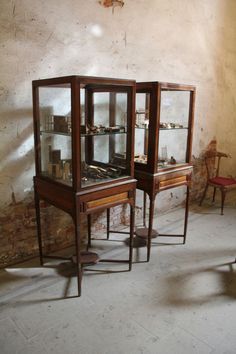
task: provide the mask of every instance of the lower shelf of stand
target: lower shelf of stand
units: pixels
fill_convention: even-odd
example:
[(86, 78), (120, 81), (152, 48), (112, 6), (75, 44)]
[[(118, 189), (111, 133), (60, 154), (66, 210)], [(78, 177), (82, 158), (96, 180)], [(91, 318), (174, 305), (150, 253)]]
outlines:
[[(142, 228), (137, 228), (135, 232), (135, 235), (140, 238), (145, 239), (149, 238), (148, 237), (148, 228), (144, 227)], [(152, 229), (151, 234), (151, 238), (156, 238), (158, 236), (158, 232), (156, 230)]]
[[(99, 257), (96, 253), (87, 251), (82, 251), (80, 254), (80, 261), (82, 265), (90, 265), (97, 264), (99, 261)], [(73, 262), (76, 263), (76, 256), (73, 256)]]

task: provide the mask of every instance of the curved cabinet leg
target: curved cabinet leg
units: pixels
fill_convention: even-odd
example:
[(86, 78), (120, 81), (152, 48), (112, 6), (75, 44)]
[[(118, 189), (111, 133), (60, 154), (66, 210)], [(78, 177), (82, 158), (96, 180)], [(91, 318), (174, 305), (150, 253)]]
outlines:
[(40, 207), (40, 200), (36, 191), (35, 192), (35, 206), (36, 214), (37, 232), (38, 242), (39, 250), (40, 264), (43, 265), (43, 254), (42, 243), (41, 228), (41, 224)]
[(147, 200), (146, 196), (146, 192), (144, 190), (143, 195), (143, 226), (146, 227), (146, 198)]
[(188, 222), (189, 206), (189, 186), (187, 186), (186, 196), (185, 207), (185, 212), (184, 229), (184, 236), (183, 243), (184, 245), (186, 241), (187, 229)]
[(91, 216), (89, 213), (87, 216), (87, 224), (88, 234), (88, 238), (87, 251), (91, 246)]
[(76, 212), (74, 217), (75, 231), (75, 238), (76, 254), (76, 258), (77, 276), (78, 294), (79, 298), (81, 296), (81, 292), (82, 274), (82, 270), (80, 252), (80, 220), (79, 207), (76, 202)]
[(150, 201), (149, 218), (148, 232), (147, 245), (147, 261), (148, 263), (150, 259), (151, 245), (152, 234), (153, 220), (154, 211), (155, 201), (155, 197), (151, 196), (150, 197)]
[(133, 246), (134, 228), (134, 222), (135, 212), (134, 207), (131, 203), (130, 206), (130, 231), (129, 248), (129, 270), (130, 272), (132, 268), (133, 250)]

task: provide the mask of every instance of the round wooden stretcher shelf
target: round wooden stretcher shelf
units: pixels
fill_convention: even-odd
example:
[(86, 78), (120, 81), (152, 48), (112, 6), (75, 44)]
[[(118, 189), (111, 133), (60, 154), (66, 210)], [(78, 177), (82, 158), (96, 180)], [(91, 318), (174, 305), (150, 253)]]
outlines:
[[(148, 235), (148, 228), (144, 227), (142, 228), (137, 228), (135, 232), (135, 235), (140, 238), (143, 239), (147, 239)], [(151, 238), (156, 238), (158, 236), (158, 232), (156, 230), (152, 229), (151, 234)]]
[[(90, 265), (95, 264), (99, 262), (99, 258), (98, 254), (97, 254), (93, 252), (85, 251), (81, 251), (80, 256), (80, 263), (83, 265)], [(76, 256), (73, 256), (73, 262), (76, 263)]]

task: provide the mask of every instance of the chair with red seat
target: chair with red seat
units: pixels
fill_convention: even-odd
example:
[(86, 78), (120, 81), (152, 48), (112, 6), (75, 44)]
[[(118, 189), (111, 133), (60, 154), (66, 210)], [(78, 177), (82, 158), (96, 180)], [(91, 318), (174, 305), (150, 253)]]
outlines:
[(214, 151), (210, 151), (205, 154), (205, 163), (207, 171), (207, 180), (203, 195), (202, 197), (199, 205), (202, 205), (202, 203), (206, 195), (209, 186), (212, 186), (214, 189), (212, 202), (216, 201), (215, 200), (216, 189), (218, 188), (221, 192), (221, 215), (223, 215), (224, 203), (226, 194), (229, 190), (236, 189), (236, 179), (227, 177), (220, 176), (219, 174), (221, 158), (223, 157), (227, 158), (232, 156), (229, 156), (231, 155), (220, 152)]

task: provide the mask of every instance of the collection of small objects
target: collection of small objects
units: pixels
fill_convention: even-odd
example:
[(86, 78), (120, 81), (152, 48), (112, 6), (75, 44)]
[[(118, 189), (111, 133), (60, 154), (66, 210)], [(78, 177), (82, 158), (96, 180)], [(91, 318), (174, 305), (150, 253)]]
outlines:
[[(72, 181), (72, 172), (71, 159), (61, 159), (61, 149), (52, 149), (51, 144), (48, 145), (49, 153), (47, 172), (48, 174), (56, 179), (61, 179), (67, 181)], [(94, 165), (90, 165), (82, 161), (82, 181), (86, 183), (89, 179), (98, 180), (110, 178), (118, 178), (121, 174), (121, 169), (117, 167), (110, 166), (104, 167)], [(52, 132), (70, 134), (71, 132), (71, 117), (67, 116), (49, 115), (46, 120), (45, 128), (47, 132)], [(89, 125), (81, 125), (81, 134), (91, 135), (98, 134), (110, 133), (125, 132), (125, 127), (123, 126), (106, 127), (101, 125), (97, 126), (93, 126)], [(124, 160), (125, 156), (120, 154), (115, 154), (113, 163), (118, 159)]]
[[(49, 132), (71, 134), (72, 129), (71, 124), (71, 117), (69, 116), (55, 115), (50, 115), (46, 117), (45, 128), (48, 133)], [(124, 133), (127, 131), (126, 130), (125, 126), (118, 125), (112, 126), (107, 127), (102, 125), (95, 126), (88, 124), (86, 125), (82, 125), (80, 126), (80, 130), (81, 134), (92, 135), (100, 134), (113, 133)]]
[(180, 129), (184, 127), (182, 124), (177, 123), (173, 123), (169, 122), (170, 123), (160, 123), (160, 125), (159, 125), (161, 129)]
[(83, 182), (87, 182), (89, 179), (98, 180), (110, 178), (118, 178), (121, 174), (121, 169), (112, 167), (108, 167), (104, 168), (104, 167), (86, 164), (85, 162), (82, 162), (82, 180)]
[(98, 134), (115, 133), (126, 133), (125, 126), (115, 125), (117, 126), (111, 126), (107, 127), (102, 125), (94, 126), (88, 124), (86, 125), (82, 125), (80, 126), (80, 130), (81, 134), (92, 135), (96, 135), (94, 134), (100, 135)]
[[(71, 159), (61, 159), (61, 150), (58, 149), (52, 150), (49, 144), (49, 151), (48, 174), (57, 179), (62, 179), (66, 181), (72, 181), (72, 176)], [(90, 165), (84, 162), (82, 164), (82, 181), (86, 183), (89, 179), (98, 180), (110, 178), (118, 178), (121, 174), (121, 169), (117, 167), (103, 167), (94, 165)], [(71, 124), (71, 116), (49, 115), (46, 119), (45, 127), (47, 132), (52, 132), (70, 134), (72, 129)], [(87, 124), (88, 125), (80, 125), (80, 134), (93, 135), (116, 133), (125, 133), (126, 131), (125, 126), (121, 126), (119, 125), (108, 127), (101, 125), (95, 126)], [(148, 121), (149, 110), (138, 110), (136, 113), (136, 128), (148, 128), (149, 120)], [(170, 159), (167, 158), (167, 149), (165, 146), (162, 150), (162, 157), (158, 161), (158, 167), (164, 167), (176, 164), (176, 160), (172, 155)], [(160, 128), (165, 129), (179, 129), (183, 128), (183, 125), (176, 123), (160, 123)], [(147, 154), (140, 154), (135, 156), (135, 162), (146, 164), (147, 162)], [(119, 155), (111, 162), (115, 163), (117, 159), (119, 160)], [(124, 159), (124, 156), (121, 156), (120, 159)]]

